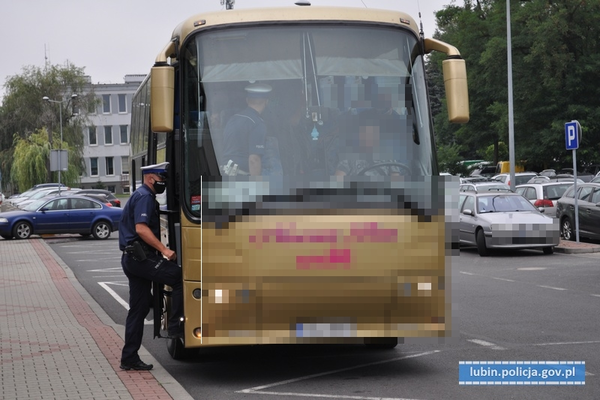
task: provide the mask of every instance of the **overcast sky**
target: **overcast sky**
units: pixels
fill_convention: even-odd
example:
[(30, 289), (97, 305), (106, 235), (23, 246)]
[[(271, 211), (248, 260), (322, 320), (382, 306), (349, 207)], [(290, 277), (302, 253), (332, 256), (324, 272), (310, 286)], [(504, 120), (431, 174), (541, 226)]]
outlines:
[[(91, 76), (93, 83), (122, 83), (125, 74), (148, 74), (156, 56), (169, 40), (174, 27), (190, 16), (203, 12), (224, 9), (219, 0), (61, 0), (55, 1), (39, 0), (2, 2), (3, 21), (0, 25), (0, 46), (4, 55), (0, 64), (0, 98), (4, 92), (3, 87), (8, 76), (21, 74), (24, 66), (43, 66), (47, 57), (49, 63), (63, 65), (68, 61), (78, 67), (84, 68), (87, 75)], [(421, 12), (425, 35), (430, 38), (435, 30), (434, 12), (442, 9), (454, 0), (311, 0), (312, 5), (339, 5), (397, 10), (406, 12), (418, 20), (418, 13)], [(292, 5), (297, 0), (235, 0), (235, 9)]]

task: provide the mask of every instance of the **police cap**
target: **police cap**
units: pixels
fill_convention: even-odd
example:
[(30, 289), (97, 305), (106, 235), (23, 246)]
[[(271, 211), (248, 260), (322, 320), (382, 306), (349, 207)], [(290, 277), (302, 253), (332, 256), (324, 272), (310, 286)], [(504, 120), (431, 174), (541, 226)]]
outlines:
[(244, 87), (247, 94), (247, 97), (252, 98), (268, 98), (270, 92), (271, 92), (272, 88), (270, 85), (261, 83), (255, 83)]
[(166, 179), (168, 175), (168, 170), (169, 162), (162, 162), (164, 163), (155, 164), (142, 167), (141, 168), (142, 174), (155, 174), (160, 176), (161, 178)]

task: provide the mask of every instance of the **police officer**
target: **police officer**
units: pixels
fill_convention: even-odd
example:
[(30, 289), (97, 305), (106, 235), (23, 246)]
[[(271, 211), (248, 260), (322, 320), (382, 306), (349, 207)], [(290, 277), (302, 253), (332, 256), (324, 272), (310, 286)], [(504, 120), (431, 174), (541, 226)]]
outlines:
[[(247, 107), (241, 112), (233, 116), (227, 123), (224, 130), (223, 156), (222, 157), (223, 163), (222, 167), (226, 167), (228, 164), (237, 165), (236, 174), (251, 175), (261, 175), (262, 169), (262, 158), (265, 153), (265, 146), (267, 131), (265, 123), (261, 116), (268, 103), (268, 96), (272, 89), (270, 85), (266, 84), (251, 84), (245, 88)], [(225, 173), (230, 174), (228, 169)]]
[(177, 259), (175, 252), (164, 245), (160, 239), (160, 228), (159, 209), (155, 196), (164, 192), (166, 187), (168, 161), (163, 163), (142, 167), (143, 185), (134, 192), (124, 207), (119, 229), (119, 246), (122, 251), (122, 267), (129, 281), (130, 294), (129, 303), (130, 308), (126, 319), (125, 342), (122, 352), (120, 368), (126, 370), (151, 370), (153, 365), (142, 362), (138, 354), (142, 341), (145, 318), (149, 311), (152, 300), (151, 289), (153, 281), (171, 286), (172, 290), (172, 313), (168, 322), (169, 337), (178, 338), (182, 335), (180, 320), (183, 313), (182, 280), (181, 268), (173, 260)]

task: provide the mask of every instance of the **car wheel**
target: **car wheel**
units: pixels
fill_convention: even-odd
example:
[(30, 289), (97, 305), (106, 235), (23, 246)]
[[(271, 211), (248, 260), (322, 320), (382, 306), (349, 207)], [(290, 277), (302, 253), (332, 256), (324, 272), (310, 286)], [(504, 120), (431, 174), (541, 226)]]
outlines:
[(30, 237), (32, 233), (32, 227), (30, 223), (25, 221), (20, 221), (15, 224), (15, 225), (13, 229), (13, 237), (17, 238), (18, 239), (26, 239)]
[(566, 240), (574, 240), (573, 229), (572, 223), (568, 217), (564, 217), (562, 221), (561, 226), (561, 236)]
[(109, 238), (111, 233), (111, 227), (107, 222), (103, 221), (98, 221), (100, 222), (95, 223), (92, 229), (92, 235), (93, 235), (95, 239), (102, 240)]
[(485, 235), (483, 231), (483, 229), (478, 229), (476, 233), (476, 238), (477, 248), (478, 252), (481, 257), (487, 256), (489, 255), (489, 251), (486, 245), (485, 240)]
[(554, 247), (544, 247), (543, 249), (543, 253), (549, 255), (549, 254), (553, 254), (554, 252)]

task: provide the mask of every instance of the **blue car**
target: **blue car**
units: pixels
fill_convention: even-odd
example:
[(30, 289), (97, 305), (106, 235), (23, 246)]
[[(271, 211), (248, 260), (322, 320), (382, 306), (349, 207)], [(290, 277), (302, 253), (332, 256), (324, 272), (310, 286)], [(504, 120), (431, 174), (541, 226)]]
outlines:
[(0, 213), (0, 236), (6, 239), (27, 239), (33, 234), (80, 234), (84, 236), (92, 235), (96, 239), (107, 239), (113, 231), (118, 230), (122, 212), (121, 208), (110, 206), (90, 197), (73, 195), (66, 197), (55, 197), (38, 199), (21, 210), (4, 212)]

